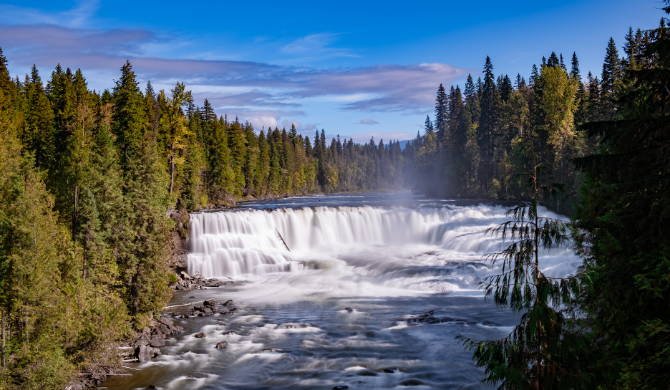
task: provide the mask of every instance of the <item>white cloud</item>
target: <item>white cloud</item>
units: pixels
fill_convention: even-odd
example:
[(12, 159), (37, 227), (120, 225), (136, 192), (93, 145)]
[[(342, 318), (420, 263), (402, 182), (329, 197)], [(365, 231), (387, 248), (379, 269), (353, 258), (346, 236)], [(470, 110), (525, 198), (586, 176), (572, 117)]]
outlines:
[(259, 130), (264, 129), (266, 130), (270, 128), (274, 128), (278, 126), (277, 120), (273, 117), (269, 116), (262, 116), (258, 117), (249, 118), (248, 121), (253, 125), (254, 129)]
[(366, 125), (375, 125), (380, 123), (376, 121), (371, 119), (363, 119), (358, 123)]
[(285, 119), (281, 121), (283, 128), (290, 129), (292, 124), (295, 126), (297, 130), (300, 130), (302, 128), (302, 124), (300, 122), (293, 120), (295, 121), (290, 121), (286, 119)]

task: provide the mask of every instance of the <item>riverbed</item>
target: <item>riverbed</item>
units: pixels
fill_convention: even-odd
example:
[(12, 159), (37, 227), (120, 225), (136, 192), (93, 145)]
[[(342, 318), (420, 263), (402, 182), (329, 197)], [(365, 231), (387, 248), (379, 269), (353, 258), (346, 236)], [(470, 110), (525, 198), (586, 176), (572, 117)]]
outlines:
[[(214, 299), (220, 302), (235, 301), (236, 313), (174, 320), (185, 332), (167, 340), (158, 357), (149, 362), (125, 364), (125, 369), (133, 375), (113, 377), (102, 385), (110, 389), (143, 389), (150, 385), (166, 389), (331, 389), (342, 385), (352, 389), (484, 389), (493, 387), (480, 384), (484, 370), (475, 367), (471, 354), (454, 339), (459, 334), (478, 339), (504, 337), (518, 323), (520, 315), (499, 308), (478, 289), (477, 281), (500, 270), (487, 263), (482, 256), (501, 249), (501, 240), (484, 234), (485, 229), (506, 220), (505, 212), (512, 204), (502, 202), (429, 199), (408, 193), (360, 194), (298, 197), (270, 201), (245, 203), (234, 209), (191, 214), (188, 272), (226, 281), (225, 286), (175, 293), (171, 305)], [(567, 247), (544, 252), (540, 267), (551, 277), (572, 273), (581, 262)], [(434, 321), (420, 321), (421, 316), (431, 311)], [(214, 348), (220, 340), (229, 342), (226, 349)], [(542, 215), (560, 217), (543, 208)], [(193, 337), (203, 331), (206, 338)]]

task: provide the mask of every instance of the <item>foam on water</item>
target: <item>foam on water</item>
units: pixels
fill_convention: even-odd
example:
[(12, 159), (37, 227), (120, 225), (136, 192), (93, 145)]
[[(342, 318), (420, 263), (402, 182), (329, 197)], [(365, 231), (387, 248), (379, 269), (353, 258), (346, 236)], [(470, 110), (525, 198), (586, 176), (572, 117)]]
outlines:
[[(478, 339), (503, 337), (519, 322), (519, 314), (496, 308), (493, 302), (484, 300), (476, 282), (499, 271), (483, 260), (482, 255), (501, 249), (501, 240), (482, 234), (487, 228), (505, 221), (507, 207), (463, 202), (418, 202), (393, 206), (388, 195), (310, 197), (252, 204), (246, 209), (191, 214), (188, 272), (240, 282), (219, 288), (176, 294), (171, 305), (213, 298), (221, 302), (232, 298), (238, 306), (237, 314), (174, 321), (185, 328), (185, 334), (166, 341), (161, 356), (147, 363), (127, 365), (133, 377), (116, 377), (104, 384), (111, 389), (143, 388), (151, 384), (168, 389), (328, 389), (345, 384), (351, 389), (430, 388), (482, 389), (483, 372), (472, 364), (472, 355), (453, 339), (459, 333)], [(572, 273), (579, 262), (568, 248), (557, 248), (543, 254), (541, 268), (552, 277)], [(432, 309), (436, 317), (464, 319), (433, 325), (409, 323), (407, 319)], [(224, 340), (230, 344), (220, 351), (213, 345)], [(194, 338), (195, 332), (205, 332), (206, 338)], [(542, 215), (559, 217), (544, 208)], [(283, 246), (282, 236), (290, 250)]]
[[(506, 220), (504, 207), (487, 205), (465, 206), (445, 206), (434, 207), (320, 207), (266, 210), (243, 210), (192, 214), (190, 225), (188, 271), (208, 277), (225, 277), (253, 279), (271, 275), (301, 289), (297, 293), (304, 296), (306, 291), (329, 292), (338, 295), (354, 289), (358, 294), (363, 290), (371, 294), (396, 296), (401, 293), (475, 291), (477, 281), (495, 271), (482, 260), (482, 255), (502, 249), (500, 239), (482, 234), (486, 229)], [(575, 258), (567, 247), (545, 253), (542, 266), (549, 275), (558, 276), (574, 269)], [(560, 217), (544, 209), (540, 211), (544, 216)]]

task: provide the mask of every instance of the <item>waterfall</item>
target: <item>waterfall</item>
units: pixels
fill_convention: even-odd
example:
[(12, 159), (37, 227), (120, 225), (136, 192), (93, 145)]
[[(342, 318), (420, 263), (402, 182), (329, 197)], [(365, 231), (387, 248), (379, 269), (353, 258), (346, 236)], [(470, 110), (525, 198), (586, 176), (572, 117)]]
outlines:
[[(466, 207), (451, 206), (408, 208), (356, 207), (326, 207), (262, 210), (244, 209), (228, 211), (197, 213), (191, 214), (188, 265), (189, 272), (197, 272), (208, 277), (234, 277), (242, 275), (262, 275), (270, 273), (297, 271), (301, 269), (301, 261), (326, 253), (340, 253), (346, 250), (367, 248), (379, 251), (389, 251), (393, 248), (417, 246), (432, 246), (451, 253), (451, 257), (479, 259), (483, 254), (500, 249), (500, 240), (482, 234), (488, 227), (506, 220), (504, 207), (479, 205)], [(284, 239), (289, 250), (283, 245), (280, 235)]]

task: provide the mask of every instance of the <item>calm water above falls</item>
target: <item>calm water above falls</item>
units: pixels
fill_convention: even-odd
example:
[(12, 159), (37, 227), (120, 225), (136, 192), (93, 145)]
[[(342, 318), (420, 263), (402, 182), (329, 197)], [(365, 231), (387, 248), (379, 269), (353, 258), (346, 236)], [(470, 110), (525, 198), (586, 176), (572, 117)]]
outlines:
[[(471, 389), (490, 388), (479, 383), (484, 371), (475, 368), (470, 355), (454, 339), (459, 333), (476, 338), (500, 338), (518, 323), (519, 316), (497, 308), (475, 285), (483, 277), (498, 272), (482, 260), (482, 255), (500, 249), (500, 241), (482, 234), (487, 227), (504, 221), (506, 206), (467, 201), (430, 200), (404, 193), (299, 197), (265, 202), (249, 202), (234, 210), (191, 214), (189, 249), (189, 272), (241, 282), (218, 288), (177, 293), (171, 305), (213, 298), (222, 301), (234, 299), (239, 314), (175, 320), (186, 332), (167, 342), (163, 355), (147, 363), (126, 365), (133, 377), (117, 377), (103, 384), (109, 389), (136, 389), (151, 385), (168, 389), (324, 389), (347, 385), (351, 389), (425, 388), (430, 389)], [(552, 276), (569, 274), (580, 262), (567, 247), (544, 254), (543, 271)], [(455, 319), (437, 324), (408, 324), (407, 319), (433, 309), (435, 317)], [(216, 350), (213, 345), (225, 339), (230, 345), (224, 350)], [(202, 330), (208, 337), (196, 340), (193, 335)], [(238, 334), (223, 335), (231, 330)]]

